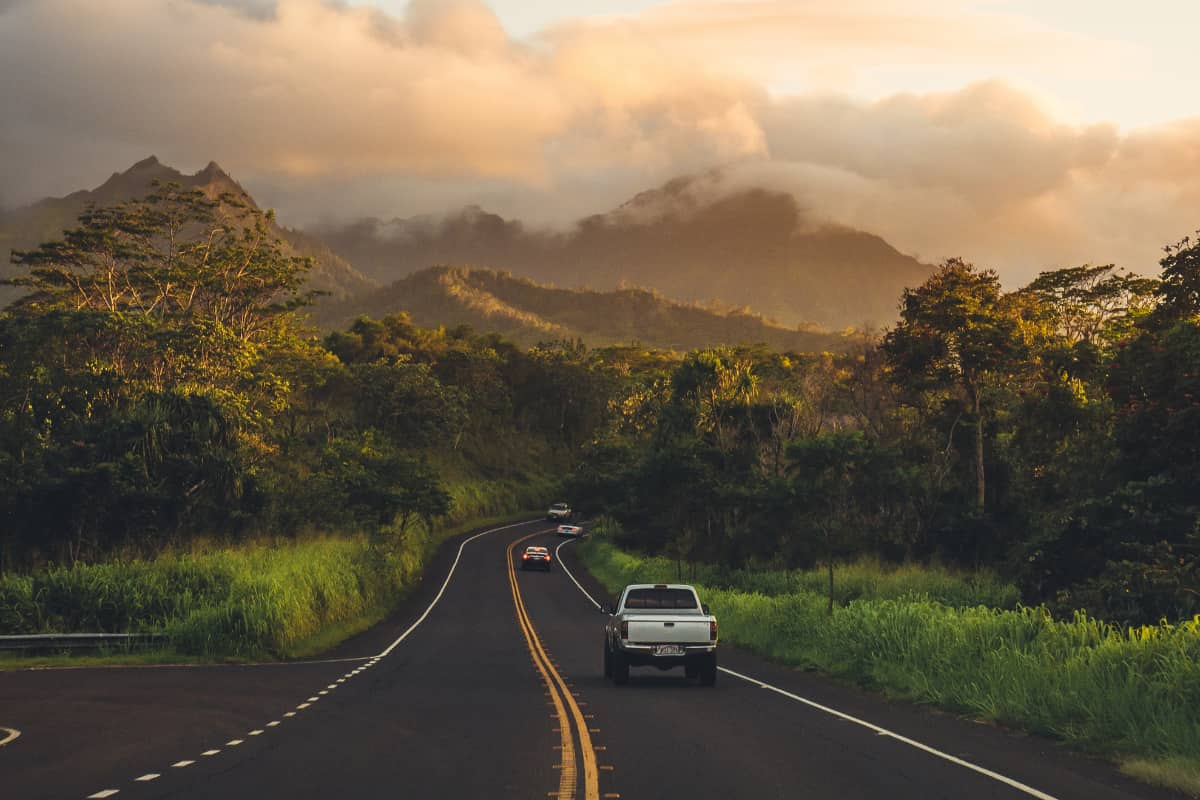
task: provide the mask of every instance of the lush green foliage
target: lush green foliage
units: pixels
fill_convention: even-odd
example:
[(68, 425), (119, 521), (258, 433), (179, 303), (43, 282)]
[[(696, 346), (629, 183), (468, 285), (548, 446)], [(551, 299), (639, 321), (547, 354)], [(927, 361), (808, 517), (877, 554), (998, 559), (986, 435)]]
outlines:
[[(1016, 585), (1002, 581), (990, 571), (970, 572), (941, 566), (895, 565), (867, 557), (857, 561), (836, 566), (837, 583), (835, 599), (839, 606), (858, 600), (901, 599), (930, 600), (952, 607), (985, 606), (1004, 609), (1016, 609), (1021, 599)], [(823, 595), (826, 590), (824, 569), (773, 570), (769, 569), (731, 569), (725, 566), (681, 562), (664, 557), (633, 553), (616, 547), (602, 533), (586, 541), (583, 546), (587, 568), (607, 585), (685, 581), (725, 590), (774, 596), (801, 593)]]
[(849, 341), (843, 334), (821, 331), (814, 326), (784, 327), (746, 310), (676, 302), (653, 290), (629, 288), (604, 291), (552, 287), (501, 271), (463, 267), (436, 266), (423, 269), (375, 291), (338, 302), (322, 302), (315, 311), (315, 317), (323, 326), (345, 326), (360, 314), (381, 315), (405, 308), (417, 323), (428, 326), (468, 324), (483, 330), (494, 331), (528, 347), (547, 340), (580, 338), (597, 347), (636, 341), (650, 347), (683, 351), (707, 346), (715, 342), (763, 342), (778, 350), (841, 350)]
[[(879, 341), (863, 339), (851, 353), (796, 355), (746, 347), (696, 351), (668, 362), (622, 356), (606, 421), (571, 479), (577, 501), (622, 523), (621, 543), (675, 560), (759, 568), (808, 568), (869, 555), (884, 561), (989, 566), (1019, 584), (1026, 604), (1046, 604), (1064, 618), (1080, 608), (1103, 620), (1137, 623), (1190, 619), (1200, 608), (1200, 324), (1193, 301), (1200, 246), (1186, 241), (1168, 250), (1161, 282), (1119, 272), (1110, 266), (1070, 268), (1044, 273), (1022, 290), (1004, 293), (995, 274), (958, 260), (946, 261), (924, 284), (904, 292), (900, 322)], [(826, 572), (826, 593), (835, 601), (840, 591)]]
[[(800, 580), (791, 591), (770, 594), (756, 591), (755, 579), (706, 586), (702, 570), (696, 584), (720, 621), (722, 641), (745, 647), (787, 664), (820, 670), (921, 702), (1048, 734), (1101, 751), (1152, 758), (1200, 759), (1200, 730), (1195, 723), (1195, 707), (1200, 698), (1200, 617), (1181, 624), (1122, 628), (1078, 614), (1066, 621), (1055, 620), (1043, 609), (1002, 609), (953, 603), (976, 592), (963, 577), (930, 576), (926, 592), (912, 573), (881, 577), (872, 597), (866, 592), (826, 613), (824, 596)], [(612, 592), (631, 582), (674, 577), (667, 562), (618, 551), (610, 543), (594, 539), (581, 546), (581, 558)], [(948, 602), (938, 602), (944, 586)]]
[(8, 576), (0, 580), (0, 625), (17, 632), (102, 631), (151, 631), (168, 633), (171, 645), (182, 652), (215, 656), (282, 655), (328, 627), (391, 607), (401, 590), (411, 585), (424, 562), (423, 541), (414, 540), (401, 550), (385, 553), (362, 536), (314, 539), (297, 543), (269, 543), (181, 555), (165, 554), (153, 560), (84, 565), (46, 570), (31, 576)]
[(577, 342), (547, 343), (526, 351), (493, 335), (478, 336), (467, 328), (423, 330), (403, 316), (358, 322), (322, 342), (299, 315), (309, 298), (300, 291), (309, 267), (274, 236), (270, 216), (230, 194), (215, 198), (166, 184), (142, 200), (87, 211), (62, 238), (13, 257), (26, 271), (12, 282), (28, 290), (0, 319), (0, 572), (93, 562), (115, 556), (148, 557), (201, 536), (232, 542), (312, 531), (361, 530), (374, 542), (404, 540), (434, 523), (543, 504), (555, 496), (551, 475), (568, 463), (570, 449), (589, 438), (604, 413), (604, 394), (594, 390), (593, 370)]

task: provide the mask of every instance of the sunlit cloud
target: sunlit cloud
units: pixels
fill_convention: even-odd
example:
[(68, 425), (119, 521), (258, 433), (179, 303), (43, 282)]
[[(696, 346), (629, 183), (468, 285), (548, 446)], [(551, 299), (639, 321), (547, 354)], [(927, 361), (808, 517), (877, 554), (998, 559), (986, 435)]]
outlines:
[(1064, 31), (993, 7), (987, 13), (950, 0), (859, 0), (827, 4), (781, 0), (671, 3), (638, 14), (563, 21), (529, 38), (513, 38), (491, 8), (476, 0), (415, 0), (400, 14), (327, 0), (0, 0), (0, 196), (12, 204), (88, 186), (150, 153), (187, 170), (215, 159), (291, 222), (437, 211), (472, 202), (542, 222), (566, 222), (680, 174), (724, 168), (710, 192), (762, 184), (795, 194), (811, 219), (867, 229), (930, 261), (956, 254), (1002, 269), (1011, 282), (1053, 263), (1117, 260), (1133, 268), (1152, 269), (1160, 245), (1200, 225), (1200, 120), (1137, 128), (1079, 115), (1028, 76), (1041, 73), (1063, 79), (1145, 68), (1145, 53), (1125, 42)]

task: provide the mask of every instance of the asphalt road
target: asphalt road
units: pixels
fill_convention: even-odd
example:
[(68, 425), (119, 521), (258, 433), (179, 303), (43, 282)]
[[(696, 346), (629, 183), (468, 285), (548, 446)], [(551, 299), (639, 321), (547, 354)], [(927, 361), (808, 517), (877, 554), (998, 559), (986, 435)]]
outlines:
[(0, 673), (0, 726), (21, 734), (0, 748), (0, 798), (383, 798), (679, 798), (1083, 798), (1178, 797), (1128, 780), (1102, 761), (1073, 754), (1059, 745), (881, 698), (723, 647), (719, 680), (713, 689), (685, 681), (680, 670), (635, 669), (629, 686), (615, 687), (600, 676), (603, 617), (586, 593), (608, 600), (574, 562), (568, 543), (559, 552), (581, 585), (572, 581), (557, 558), (551, 573), (509, 571), (509, 549), (531, 543), (561, 544), (537, 521), (449, 542), (430, 566), (427, 579), (394, 617), (315, 662), (270, 665), (43, 670)]

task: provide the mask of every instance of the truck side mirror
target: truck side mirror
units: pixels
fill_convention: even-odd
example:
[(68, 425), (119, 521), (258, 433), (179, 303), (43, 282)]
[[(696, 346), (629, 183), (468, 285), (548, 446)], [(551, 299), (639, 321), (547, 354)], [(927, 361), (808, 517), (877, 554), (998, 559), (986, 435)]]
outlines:
[(707, 604), (702, 604), (701, 608), (704, 615), (711, 615), (710, 606)]
[(607, 604), (600, 604), (600, 612), (607, 615), (612, 615), (615, 613), (615, 609), (611, 605)]

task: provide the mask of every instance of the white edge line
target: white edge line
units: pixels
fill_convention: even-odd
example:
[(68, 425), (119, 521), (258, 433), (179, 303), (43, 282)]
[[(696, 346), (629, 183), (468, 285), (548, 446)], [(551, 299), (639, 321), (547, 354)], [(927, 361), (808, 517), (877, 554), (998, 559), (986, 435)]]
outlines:
[(558, 560), (560, 568), (592, 604), (598, 609), (602, 608), (601, 604), (595, 600), (579, 582), (566, 566), (561, 557), (560, 552), (563, 546), (572, 542), (577, 541), (576, 539), (568, 539), (561, 542), (555, 550), (555, 555)]
[(922, 751), (993, 779), (1041, 800), (1058, 800), (1053, 795), (1049, 795), (1020, 782), (988, 769), (871, 723), (754, 678), (720, 666), (720, 671), (846, 721), (862, 726), (880, 735), (889, 737)]
[(436, 596), (418, 619), (385, 649), (373, 658), (379, 659), (387, 656), (423, 622), (440, 600), (449, 584), (463, 553), (465, 546), (475, 540), (489, 534), (529, 524), (539, 520), (527, 520), (483, 531), (468, 538), (461, 543), (454, 560), (446, 577)]
[(16, 729), (4, 727), (0, 727), (0, 732), (6, 732), (6, 735), (2, 738), (0, 738), (0, 748), (10, 743), (22, 735), (20, 731)]
[(268, 662), (190, 663), (164, 664), (115, 664), (32, 666), (15, 668), (13, 672), (104, 670), (179, 669), (192, 669), (258, 667), (299, 666), (319, 664), (368, 661), (372, 656)]
[[(889, 737), (927, 753), (988, 777), (1041, 800), (1059, 800), (1052, 795), (1047, 794), (1025, 784), (983, 767), (866, 721), (787, 691), (752, 677), (734, 671), (724, 667), (717, 667), (720, 671), (836, 717), (862, 726), (880, 735)], [(559, 551), (563, 546), (577, 540), (569, 539), (560, 544), (555, 550), (555, 554), (563, 571), (592, 604), (598, 608), (602, 607), (584, 588), (565, 565), (559, 555)]]

